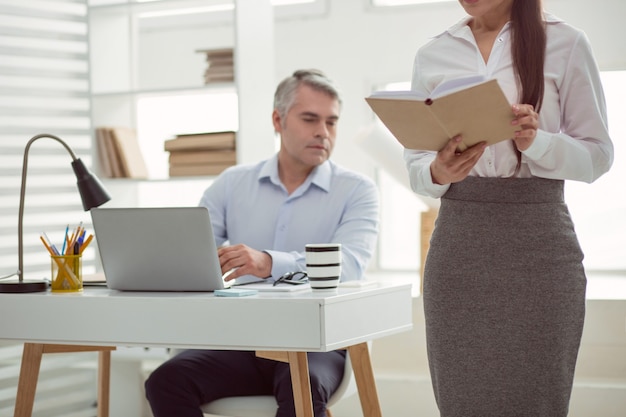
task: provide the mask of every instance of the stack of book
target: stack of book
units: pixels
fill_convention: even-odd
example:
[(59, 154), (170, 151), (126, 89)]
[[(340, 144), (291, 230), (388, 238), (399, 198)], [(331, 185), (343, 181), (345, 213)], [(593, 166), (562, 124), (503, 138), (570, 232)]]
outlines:
[(190, 134), (179, 134), (174, 138), (165, 141), (164, 146), (165, 151), (169, 152), (169, 177), (180, 176), (217, 175), (228, 167), (236, 164), (236, 133), (232, 131), (219, 132), (200, 133)]
[(198, 50), (197, 52), (206, 54), (207, 68), (204, 74), (204, 80), (205, 84), (216, 83), (230, 82), (234, 81), (234, 69), (233, 48), (225, 48), (223, 49), (210, 49)]
[(103, 176), (113, 178), (125, 178), (146, 179), (148, 176), (148, 171), (137, 137), (135, 129), (123, 127), (99, 127), (95, 129), (99, 164)]

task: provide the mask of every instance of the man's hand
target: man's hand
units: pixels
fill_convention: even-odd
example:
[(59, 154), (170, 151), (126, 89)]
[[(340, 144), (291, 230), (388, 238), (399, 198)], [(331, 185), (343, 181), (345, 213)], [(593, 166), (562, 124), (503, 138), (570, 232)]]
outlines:
[(451, 139), (444, 148), (439, 151), (430, 166), (431, 175), (434, 183), (444, 185), (461, 181), (466, 178), (469, 173), (482, 155), (486, 146), (486, 142), (481, 142), (461, 152), (456, 149), (462, 139), (460, 135)]
[(266, 278), (271, 275), (272, 259), (268, 253), (256, 250), (242, 244), (232, 246), (222, 247), (218, 248), (218, 256), (223, 274), (233, 270), (224, 280), (229, 281), (244, 275), (253, 275), (262, 278)]

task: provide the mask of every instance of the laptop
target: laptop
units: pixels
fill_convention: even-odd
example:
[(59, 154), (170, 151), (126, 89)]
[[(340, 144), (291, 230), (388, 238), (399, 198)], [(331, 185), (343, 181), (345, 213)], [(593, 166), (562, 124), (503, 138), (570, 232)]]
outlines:
[(160, 207), (158, 208), (93, 208), (91, 214), (95, 235), (107, 285), (111, 289), (126, 291), (212, 291), (225, 288), (208, 211), (205, 207)]

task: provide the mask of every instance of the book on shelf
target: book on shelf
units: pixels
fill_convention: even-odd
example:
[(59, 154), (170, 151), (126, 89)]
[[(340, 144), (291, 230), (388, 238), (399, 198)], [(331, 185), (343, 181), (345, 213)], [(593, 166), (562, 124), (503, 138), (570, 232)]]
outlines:
[(222, 132), (210, 132), (204, 133), (182, 134), (176, 135), (174, 139), (169, 139), (164, 142), (164, 147), (165, 151), (194, 151), (205, 150), (228, 149), (235, 149), (236, 145), (236, 132), (232, 131), (224, 131)]
[(122, 167), (122, 171), (125, 173), (127, 178), (144, 179), (148, 178), (148, 171), (140, 146), (135, 129), (123, 127), (112, 127), (110, 132), (119, 151), (120, 159), (120, 163)]
[(233, 76), (234, 72), (234, 67), (231, 65), (216, 65), (210, 64), (206, 71), (205, 70), (205, 75), (212, 75), (219, 76), (217, 75), (228, 76)]
[(216, 82), (223, 82), (234, 81), (234, 69), (233, 65), (215, 65), (211, 63), (204, 73), (204, 79), (205, 83)]
[(518, 127), (511, 125), (511, 121), (515, 118), (510, 104), (495, 79), (487, 80), (480, 76), (473, 76), (446, 81), (434, 90), (429, 97), (424, 97), (413, 91), (378, 91), (366, 98), (368, 104), (386, 127), (405, 148), (422, 150), (439, 151), (447, 144), (450, 139), (460, 134), (463, 138), (458, 148), (463, 150), (485, 140), (488, 145), (512, 138)]
[(224, 83), (233, 82), (234, 80), (234, 75), (217, 75), (207, 74), (204, 76), (204, 80), (205, 84), (216, 83)]
[(113, 178), (115, 175), (111, 159), (112, 159), (109, 154), (108, 134), (105, 129), (101, 128), (95, 128), (96, 140), (96, 150), (97, 148), (99, 166), (102, 174), (105, 177)]
[(119, 178), (126, 177), (127, 175), (121, 162), (121, 152), (109, 129), (111, 128), (102, 127), (100, 128), (96, 128), (96, 140), (99, 142), (97, 148), (102, 154), (99, 158), (103, 161), (102, 163), (103, 171), (107, 173), (112, 178)]
[(206, 70), (204, 75), (205, 79), (213, 77), (214, 78), (230, 78), (234, 79), (234, 67), (213, 66), (209, 66)]
[(104, 174), (113, 178), (127, 178), (144, 179), (148, 177), (147, 167), (134, 129), (123, 127), (97, 127), (96, 132), (97, 147), (99, 154), (99, 158)]
[(222, 48), (218, 49), (203, 49), (195, 51), (206, 55), (206, 59), (208, 66), (204, 73), (204, 81), (206, 85), (213, 82), (229, 82), (234, 81), (234, 63), (233, 48)]
[(210, 164), (236, 164), (236, 151), (233, 149), (220, 149), (216, 150), (184, 151), (170, 151), (169, 160), (170, 165), (187, 165)]
[(207, 62), (210, 68), (212, 66), (217, 67), (234, 67), (234, 57), (231, 53), (230, 55), (212, 56), (207, 56), (206, 62)]
[(232, 69), (234, 66), (234, 56), (231, 49), (230, 53), (216, 54), (218, 55), (207, 54), (206, 60), (208, 68), (224, 68), (224, 69), (228, 68)]
[(233, 57), (233, 48), (227, 47), (223, 48), (211, 48), (197, 49), (195, 52), (205, 54), (208, 60), (212, 58), (220, 57), (224, 58), (225, 57)]
[(230, 72), (223, 73), (212, 71), (209, 68), (204, 75), (204, 80), (205, 84), (214, 83), (225, 83), (234, 81), (234, 73), (231, 68)]
[(213, 175), (218, 175), (227, 168), (235, 164), (229, 163), (213, 163), (211, 164), (185, 164), (181, 165), (175, 164), (174, 165), (170, 164), (169, 169), (169, 173), (170, 177), (179, 176), (190, 176)]
[(210, 132), (179, 134), (174, 138), (164, 141), (164, 149), (169, 152), (169, 176), (184, 176), (217, 175), (228, 167), (236, 164), (236, 131), (220, 131), (218, 132)]

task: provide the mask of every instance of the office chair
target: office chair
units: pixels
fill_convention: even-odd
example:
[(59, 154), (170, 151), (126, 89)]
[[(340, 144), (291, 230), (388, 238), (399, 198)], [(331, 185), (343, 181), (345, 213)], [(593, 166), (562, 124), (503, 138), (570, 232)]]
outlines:
[[(217, 416), (228, 417), (275, 417), (278, 407), (274, 395), (261, 395), (257, 396), (246, 396), (222, 398), (203, 405), (201, 410), (205, 413), (205, 417)], [(353, 373), (349, 355), (346, 355), (344, 374), (342, 381), (337, 389), (330, 398), (327, 405), (327, 416), (332, 417), (329, 409), (341, 399), (350, 396), (357, 392), (357, 388)]]

